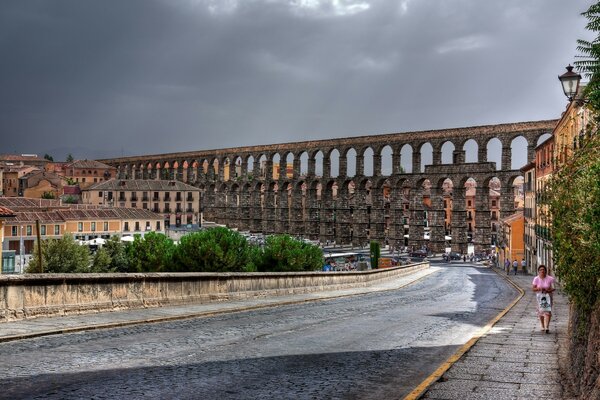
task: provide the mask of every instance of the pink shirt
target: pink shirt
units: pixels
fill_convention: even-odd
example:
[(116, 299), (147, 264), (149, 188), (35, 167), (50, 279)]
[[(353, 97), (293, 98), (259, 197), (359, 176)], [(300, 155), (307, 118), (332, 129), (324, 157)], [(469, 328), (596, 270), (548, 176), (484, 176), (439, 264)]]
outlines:
[(532, 284), (536, 286), (537, 288), (546, 289), (544, 290), (550, 289), (554, 287), (554, 281), (555, 281), (554, 277), (547, 275), (543, 279), (538, 276), (536, 276), (533, 280)]

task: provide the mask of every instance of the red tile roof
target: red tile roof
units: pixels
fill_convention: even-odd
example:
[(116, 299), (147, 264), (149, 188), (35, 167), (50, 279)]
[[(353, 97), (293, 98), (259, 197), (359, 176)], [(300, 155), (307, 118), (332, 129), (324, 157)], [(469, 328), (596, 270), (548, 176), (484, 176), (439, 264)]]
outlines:
[(5, 207), (0, 206), (0, 218), (11, 217), (12, 217), (16, 214), (13, 211)]

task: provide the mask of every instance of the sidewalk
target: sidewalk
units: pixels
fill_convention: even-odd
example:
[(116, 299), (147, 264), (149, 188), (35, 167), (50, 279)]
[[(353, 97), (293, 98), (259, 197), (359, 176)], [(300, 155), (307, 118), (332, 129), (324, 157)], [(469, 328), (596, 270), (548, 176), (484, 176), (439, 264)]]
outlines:
[(433, 267), (393, 279), (387, 280), (364, 287), (299, 294), (277, 296), (239, 300), (165, 307), (139, 309), (76, 315), (49, 317), (22, 320), (0, 323), (0, 342), (4, 342), (48, 335), (97, 329), (119, 327), (139, 324), (208, 316), (223, 313), (235, 312), (312, 301), (316, 301), (381, 291), (394, 290), (411, 284), (429, 275), (437, 272), (441, 268)]
[[(536, 313), (536, 299), (531, 289), (532, 275), (511, 276), (507, 277), (525, 292), (524, 296), (469, 350), (443, 374), (441, 379), (434, 383), (421, 398), (430, 399), (459, 399), (463, 400), (478, 399), (563, 399), (563, 395), (558, 367), (559, 353), (561, 346), (566, 345), (569, 310), (567, 297), (558, 289), (554, 295), (553, 313), (549, 334), (542, 333)], [(493, 269), (500, 274), (507, 275), (501, 269)]]

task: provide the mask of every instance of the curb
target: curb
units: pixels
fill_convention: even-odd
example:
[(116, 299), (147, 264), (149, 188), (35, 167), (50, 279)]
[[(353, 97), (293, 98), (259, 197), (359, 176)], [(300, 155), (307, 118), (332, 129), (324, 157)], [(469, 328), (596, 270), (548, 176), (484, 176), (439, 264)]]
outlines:
[[(80, 326), (71, 328), (57, 328), (44, 331), (0, 337), (0, 343), (46, 336), (96, 330), (125, 327), (137, 325), (155, 323), (175, 321), (197, 318), (211, 317), (217, 315), (271, 308), (288, 305), (302, 304), (311, 302), (324, 301), (341, 298), (356, 296), (371, 293), (369, 292), (336, 295), (320, 298), (314, 298), (298, 300), (285, 301), (277, 303), (232, 308), (215, 311), (207, 311), (174, 316), (168, 316), (119, 322)], [(386, 289), (377, 290), (372, 292), (386, 292), (401, 289), (418, 282), (442, 270), (435, 270), (413, 281), (397, 287)]]
[(486, 267), (492, 270), (512, 285), (519, 293), (515, 300), (482, 328), (472, 336), (470, 340), (463, 345), (439, 367), (419, 384), (416, 388), (403, 398), (403, 400), (416, 400), (422, 397), (430, 386), (441, 378), (443, 374), (467, 352), (474, 346), (481, 337), (488, 333), (495, 324), (522, 299), (525, 293), (520, 287), (507, 277), (506, 277), (499, 273), (492, 267)]

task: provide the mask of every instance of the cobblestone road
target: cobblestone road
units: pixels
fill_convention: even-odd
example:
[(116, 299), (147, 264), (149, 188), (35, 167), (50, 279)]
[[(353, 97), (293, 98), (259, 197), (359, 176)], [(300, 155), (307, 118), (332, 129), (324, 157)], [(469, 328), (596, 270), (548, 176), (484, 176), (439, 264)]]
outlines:
[(310, 303), (172, 322), (39, 338), (0, 344), (0, 398), (78, 399), (82, 398), (241, 399), (400, 399), (434, 370), (477, 330), (500, 312), (516, 295), (516, 291), (495, 273), (485, 268), (450, 266), (404, 289)]

